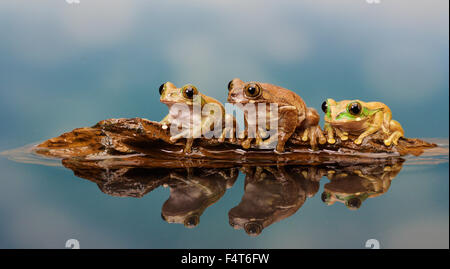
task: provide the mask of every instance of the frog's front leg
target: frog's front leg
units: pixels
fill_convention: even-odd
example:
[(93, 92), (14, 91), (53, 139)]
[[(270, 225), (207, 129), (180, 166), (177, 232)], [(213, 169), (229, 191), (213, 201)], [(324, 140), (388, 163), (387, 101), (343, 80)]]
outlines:
[(193, 144), (194, 138), (187, 138), (184, 150), (185, 153), (191, 153), (192, 146)]
[(231, 142), (235, 142), (236, 140), (236, 134), (235, 136), (236, 128), (236, 122), (235, 118), (231, 115), (227, 114), (225, 114), (225, 126), (220, 137), (219, 138), (219, 142), (224, 142), (226, 138), (229, 138)]
[(383, 112), (381, 111), (379, 112), (378, 112), (374, 115), (374, 119), (372, 123), (370, 125), (358, 138), (354, 140), (354, 143), (359, 145), (360, 144), (362, 143), (363, 139), (372, 134), (376, 132), (382, 128), (383, 120)]
[(180, 139), (183, 138), (188, 138), (190, 135), (191, 130), (187, 129), (186, 129), (175, 135), (171, 136), (169, 140), (174, 143)]
[(246, 132), (246, 137), (242, 143), (241, 144), (244, 149), (246, 149), (250, 148), (252, 141), (255, 140), (255, 144), (258, 145), (262, 144), (262, 139), (259, 132), (259, 129), (256, 125), (250, 132), (248, 129), (244, 132)]
[(348, 132), (342, 131), (341, 129), (331, 126), (331, 124), (327, 123), (324, 124), (324, 129), (327, 134), (328, 140), (326, 141), (330, 144), (334, 144), (336, 142), (334, 134), (335, 134), (339, 137), (341, 141), (345, 141), (348, 140)]
[(253, 139), (249, 133), (249, 125), (246, 117), (244, 115), (244, 126), (245, 126), (243, 131), (239, 133), (238, 137), (240, 140), (244, 140), (241, 143), (241, 145), (244, 149), (248, 149)]
[(338, 128), (333, 129), (335, 130), (337, 136), (339, 136), (339, 138), (343, 141), (349, 140), (348, 139), (348, 132), (343, 131)]
[(330, 144), (334, 144), (336, 141), (334, 137), (334, 130), (332, 126), (330, 126), (332, 125), (326, 122), (324, 125), (324, 129), (327, 134), (328, 140), (326, 141)]
[(192, 125), (179, 133), (175, 135), (170, 137), (170, 142), (175, 142), (182, 138), (186, 138), (186, 142), (184, 150), (185, 153), (190, 153), (195, 138), (197, 138), (201, 136), (202, 128), (203, 124), (200, 125), (192, 127)]
[(191, 135), (191, 130), (189, 129), (187, 129), (175, 135), (170, 137), (170, 141), (174, 143), (180, 139), (182, 138), (186, 138), (186, 143), (183, 152), (188, 153), (192, 152), (191, 151), (191, 146), (192, 148), (194, 138)]

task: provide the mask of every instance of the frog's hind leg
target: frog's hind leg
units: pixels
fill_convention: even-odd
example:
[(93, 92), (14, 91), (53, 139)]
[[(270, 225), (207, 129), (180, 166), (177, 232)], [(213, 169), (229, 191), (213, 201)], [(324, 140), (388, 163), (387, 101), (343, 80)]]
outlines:
[(306, 118), (302, 123), (301, 125), (304, 129), (302, 137), (302, 141), (307, 141), (308, 139), (310, 140), (310, 144), (312, 149), (315, 150), (317, 149), (317, 141), (321, 144), (325, 144), (327, 140), (326, 139), (319, 125), (320, 116), (314, 108), (307, 108), (306, 117)]
[(276, 149), (277, 152), (284, 152), (284, 148), (287, 141), (292, 135), (299, 124), (299, 120), (297, 108), (293, 106), (285, 106), (278, 109), (279, 116), (278, 123), (278, 132), (277, 137), (278, 139)]
[(374, 122), (361, 134), (360, 134), (358, 138), (354, 140), (354, 143), (359, 145), (360, 144), (362, 143), (363, 139), (375, 133), (382, 128), (383, 120), (383, 113), (379, 112), (374, 115)]
[(389, 146), (392, 144), (397, 145), (399, 138), (403, 137), (404, 135), (404, 131), (400, 123), (394, 120), (391, 120), (390, 123), (390, 129), (392, 132), (392, 133), (388, 138), (384, 140), (384, 144), (387, 146)]
[(390, 124), (391, 126), (392, 118), (392, 114), (390, 113), (384, 113), (383, 117), (383, 121), (382, 128), (383, 132), (387, 134), (391, 133), (390, 128), (391, 130)]
[(321, 144), (325, 144), (327, 141), (321, 129), (318, 125), (314, 125), (316, 126), (311, 126), (306, 128), (303, 133), (302, 137), (302, 141), (307, 141), (309, 138), (311, 147), (314, 151), (318, 149), (317, 145), (317, 141)]

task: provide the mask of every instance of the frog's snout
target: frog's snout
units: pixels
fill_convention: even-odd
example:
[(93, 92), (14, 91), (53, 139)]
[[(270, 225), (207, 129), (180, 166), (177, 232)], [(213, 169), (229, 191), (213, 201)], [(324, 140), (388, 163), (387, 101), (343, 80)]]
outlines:
[(234, 92), (231, 92), (228, 96), (227, 101), (230, 102), (234, 102), (235, 100), (238, 96), (238, 94)]

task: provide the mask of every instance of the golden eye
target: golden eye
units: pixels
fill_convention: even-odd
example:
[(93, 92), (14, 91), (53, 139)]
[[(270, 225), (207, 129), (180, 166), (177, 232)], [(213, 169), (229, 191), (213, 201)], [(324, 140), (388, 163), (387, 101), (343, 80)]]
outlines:
[(244, 88), (244, 92), (247, 97), (253, 98), (258, 97), (261, 93), (261, 88), (259, 84), (255, 83), (248, 83)]
[(357, 102), (353, 102), (348, 105), (347, 109), (349, 113), (355, 116), (357, 116), (361, 113), (362, 109), (361, 104)]
[(192, 85), (187, 85), (183, 87), (182, 92), (184, 97), (188, 99), (193, 99), (194, 95), (197, 95), (198, 93), (198, 91), (196, 87)]

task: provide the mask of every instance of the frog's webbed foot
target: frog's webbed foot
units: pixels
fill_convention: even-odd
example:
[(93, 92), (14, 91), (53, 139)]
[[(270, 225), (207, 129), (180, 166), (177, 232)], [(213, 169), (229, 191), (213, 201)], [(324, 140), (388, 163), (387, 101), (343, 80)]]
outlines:
[(261, 137), (259, 133), (259, 128), (256, 130), (249, 132), (247, 127), (239, 136), (240, 139), (243, 139), (242, 143), (241, 141), (241, 146), (245, 149), (251, 148), (250, 147), (252, 143), (254, 139), (255, 141), (255, 145), (258, 146), (264, 145)]
[(245, 139), (247, 136), (247, 130), (244, 130), (240, 132), (238, 136), (239, 139)]
[(249, 138), (248, 135), (248, 129), (247, 126), (244, 130), (239, 133), (238, 138), (238, 139), (242, 140), (244, 140), (240, 142), (240, 144), (244, 149), (248, 149), (250, 147), (252, 140), (252, 138)]
[(254, 138), (246, 138), (241, 144), (241, 146), (245, 149), (251, 148), (250, 147), (251, 143), (253, 139)]
[(235, 128), (234, 127), (232, 128), (225, 127), (222, 132), (222, 133), (219, 138), (219, 142), (223, 142), (228, 138), (230, 142), (234, 143), (235, 142), (236, 142)]
[(186, 138), (186, 143), (183, 152), (188, 153), (190, 154), (194, 139), (192, 136), (191, 130), (187, 129), (189, 130), (185, 130), (175, 135), (170, 137), (169, 140), (173, 143), (177, 142), (178, 140), (182, 138)]
[(348, 139), (348, 132), (343, 131), (337, 128), (335, 128), (335, 132), (338, 137), (343, 141), (349, 140)]
[(330, 144), (334, 144), (336, 141), (334, 135), (334, 129), (330, 124), (326, 123), (325, 122), (324, 129), (327, 136), (327, 142)]
[(392, 133), (388, 138), (384, 140), (384, 144), (387, 146), (391, 146), (392, 144), (397, 145), (398, 143), (399, 138), (403, 137), (403, 133), (399, 131), (396, 131)]
[(327, 135), (327, 141), (329, 144), (333, 144), (336, 143), (335, 135), (340, 138), (341, 141), (346, 141), (349, 139), (348, 134), (349, 136), (348, 132), (342, 131), (341, 129), (330, 126), (332, 125), (326, 124), (324, 127), (325, 131)]
[(235, 138), (233, 130), (229, 130), (231, 129), (225, 127), (222, 132), (219, 138), (218, 137), (218, 141), (222, 143), (223, 142), (224, 142), (226, 138), (230, 138), (230, 141), (233, 142), (235, 141)]
[(311, 126), (306, 128), (303, 132), (302, 137), (302, 141), (310, 141), (311, 148), (314, 150), (317, 150), (317, 142), (320, 144), (324, 144), (328, 141), (327, 140), (323, 134), (322, 130), (321, 130), (320, 126), (316, 125), (315, 126)]

